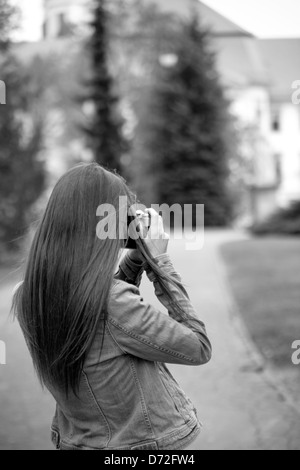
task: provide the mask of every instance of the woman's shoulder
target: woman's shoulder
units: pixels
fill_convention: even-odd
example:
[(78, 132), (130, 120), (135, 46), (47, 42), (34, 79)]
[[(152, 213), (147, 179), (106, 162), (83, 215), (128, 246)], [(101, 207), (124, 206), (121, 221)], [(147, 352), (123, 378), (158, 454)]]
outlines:
[(114, 298), (122, 296), (128, 294), (140, 295), (140, 293), (138, 287), (134, 285), (119, 279), (114, 279), (111, 287), (110, 294), (110, 298)]
[(115, 279), (112, 285), (108, 302), (108, 313), (112, 315), (118, 314), (123, 311), (130, 309), (132, 309), (135, 305), (140, 304), (141, 298), (140, 292), (138, 288), (134, 285), (126, 282), (122, 280)]

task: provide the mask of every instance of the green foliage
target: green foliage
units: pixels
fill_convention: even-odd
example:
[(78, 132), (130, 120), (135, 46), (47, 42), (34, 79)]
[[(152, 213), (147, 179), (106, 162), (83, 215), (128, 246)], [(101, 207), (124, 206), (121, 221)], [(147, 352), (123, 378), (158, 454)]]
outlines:
[(114, 85), (112, 77), (109, 70), (108, 59), (109, 17), (105, 0), (97, 0), (92, 25), (93, 31), (89, 46), (92, 53), (92, 76), (86, 100), (94, 104), (94, 110), (90, 125), (86, 126), (86, 132), (88, 136), (88, 141), (93, 151), (95, 157), (95, 161), (109, 168), (121, 171), (121, 165), (120, 161), (122, 153), (126, 148), (126, 144), (122, 135), (122, 121), (117, 109), (118, 99), (114, 91)]
[(252, 227), (252, 232), (256, 235), (262, 236), (273, 235), (285, 235), (300, 236), (300, 201), (295, 202), (289, 207), (285, 209), (280, 209), (265, 221), (257, 224)]
[[(23, 235), (26, 226), (28, 211), (41, 193), (44, 187), (44, 177), (43, 164), (37, 158), (42, 147), (43, 127), (41, 116), (34, 115), (35, 88), (30, 88), (32, 84), (29, 75), (25, 73), (18, 61), (10, 53), (7, 46), (1, 56), (0, 67), (0, 79), (5, 82), (7, 91), (6, 105), (0, 105), (0, 251), (8, 251), (16, 249), (19, 245), (18, 237)], [(2, 2), (0, 6), (0, 18), (6, 19), (7, 10), (1, 10)]]
[(228, 186), (228, 150), (226, 136), (229, 118), (227, 106), (215, 67), (214, 54), (210, 51), (207, 32), (203, 31), (196, 20), (192, 20), (186, 24), (181, 25), (176, 35), (173, 30), (166, 52), (173, 55), (178, 63), (162, 65), (158, 62), (155, 79), (151, 87), (145, 91), (144, 101), (141, 105), (138, 114), (139, 149), (144, 153), (143, 164), (147, 174), (147, 179), (152, 179), (150, 186), (155, 189), (152, 198), (158, 197), (160, 203), (201, 204), (205, 204), (206, 219), (205, 223), (209, 226), (224, 226), (230, 223), (232, 216), (232, 203)]
[[(300, 279), (299, 275), (300, 255), (300, 241), (296, 239), (269, 239), (253, 239), (225, 244), (221, 246), (221, 253), (227, 266), (231, 289), (241, 313), (252, 337), (267, 360), (271, 360), (275, 366), (289, 368), (293, 367), (291, 360), (291, 346), (299, 329)], [(297, 374), (297, 390), (299, 390), (299, 383)]]
[(18, 9), (14, 6), (7, 0), (0, 0), (0, 52), (2, 52), (8, 48), (10, 40), (10, 34), (12, 30), (16, 28), (17, 24), (18, 14), (19, 13)]

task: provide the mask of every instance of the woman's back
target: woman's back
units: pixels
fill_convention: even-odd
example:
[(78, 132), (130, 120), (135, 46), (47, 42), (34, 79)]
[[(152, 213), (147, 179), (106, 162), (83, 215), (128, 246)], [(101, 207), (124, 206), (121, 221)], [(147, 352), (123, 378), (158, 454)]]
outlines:
[[(198, 434), (201, 428), (194, 406), (181, 389), (166, 366), (165, 362), (195, 365), (200, 361), (200, 345), (194, 332), (142, 301), (137, 286), (116, 278), (113, 286), (108, 306), (108, 315), (102, 349), (103, 323), (99, 323), (99, 328), (86, 359), (80, 385), (78, 397), (67, 397), (62, 393), (51, 390), (58, 404), (56, 415), (53, 422), (53, 435), (59, 448), (96, 449), (179, 449), (189, 444)], [(128, 255), (121, 264), (118, 276), (139, 283), (141, 268)], [(193, 316), (191, 311), (190, 317), (186, 319), (204, 336), (204, 325)], [(166, 270), (174, 270), (169, 259), (166, 255), (159, 260)], [(203, 354), (202, 362), (207, 362), (210, 356), (209, 342)], [(181, 295), (187, 306), (189, 302), (183, 294), (174, 291), (174, 295)], [(156, 292), (162, 302), (162, 295), (156, 282)], [(153, 274), (148, 270), (149, 277), (153, 280)]]
[[(201, 429), (194, 407), (169, 372), (164, 363), (171, 363), (195, 366), (205, 364), (211, 359), (211, 348), (204, 325), (198, 318), (180, 279), (167, 255), (168, 237), (164, 231), (162, 218), (152, 209), (145, 209), (145, 218), (151, 222), (143, 226), (136, 210), (135, 198), (122, 178), (96, 164), (82, 164), (72, 169), (59, 180), (53, 191), (34, 237), (28, 258), (24, 280), (14, 296), (14, 308), (22, 329), (41, 383), (47, 386), (57, 402), (57, 409), (52, 428), (52, 439), (58, 449), (136, 449), (140, 448), (179, 449), (189, 444)], [(138, 288), (144, 269), (154, 286), (156, 295), (169, 314), (162, 313), (142, 299)], [(122, 252), (130, 239), (134, 246), (123, 259), (115, 276), (115, 271)]]

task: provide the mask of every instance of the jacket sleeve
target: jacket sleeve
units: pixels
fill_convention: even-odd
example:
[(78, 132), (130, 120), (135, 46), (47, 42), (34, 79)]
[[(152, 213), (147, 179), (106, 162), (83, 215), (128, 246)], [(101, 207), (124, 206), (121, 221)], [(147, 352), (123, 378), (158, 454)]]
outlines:
[[(148, 268), (147, 273), (150, 279), (154, 282), (156, 294), (161, 302), (167, 307), (169, 315), (161, 312), (143, 300), (137, 287), (120, 280), (116, 281), (111, 293), (108, 309), (108, 315), (109, 329), (116, 342), (125, 354), (130, 354), (149, 361), (189, 365), (199, 365), (206, 364), (211, 359), (211, 345), (207, 336), (204, 324), (198, 319), (184, 288), (178, 288), (170, 286), (173, 295), (183, 308), (184, 313), (181, 317), (173, 311), (172, 307), (161, 291), (153, 273)], [(162, 268), (169, 272), (174, 270), (168, 255), (159, 258), (158, 262)], [(177, 279), (181, 278), (177, 274)]]
[(120, 280), (137, 286), (139, 288), (141, 281), (144, 270), (144, 264), (138, 260), (134, 257), (134, 253), (131, 253), (135, 250), (130, 250), (124, 257), (120, 262), (119, 269), (115, 276), (115, 280)]

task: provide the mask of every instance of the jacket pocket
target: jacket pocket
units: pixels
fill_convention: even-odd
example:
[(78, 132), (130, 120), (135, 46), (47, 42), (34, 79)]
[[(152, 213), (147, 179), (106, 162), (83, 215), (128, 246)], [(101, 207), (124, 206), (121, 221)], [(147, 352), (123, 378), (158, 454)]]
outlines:
[(152, 441), (150, 442), (144, 443), (137, 445), (131, 447), (131, 450), (137, 450), (135, 451), (144, 450), (159, 450), (158, 447), (157, 443), (156, 441)]
[(162, 366), (159, 366), (159, 371), (162, 382), (170, 397), (174, 404), (177, 411), (181, 416), (185, 423), (189, 421), (191, 417), (190, 413), (192, 412), (194, 407), (190, 400), (186, 396), (180, 387), (167, 369)]
[(51, 440), (56, 449), (56, 450), (60, 450), (60, 434), (56, 429), (52, 428), (51, 429)]

